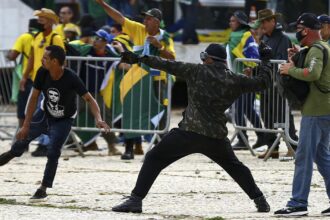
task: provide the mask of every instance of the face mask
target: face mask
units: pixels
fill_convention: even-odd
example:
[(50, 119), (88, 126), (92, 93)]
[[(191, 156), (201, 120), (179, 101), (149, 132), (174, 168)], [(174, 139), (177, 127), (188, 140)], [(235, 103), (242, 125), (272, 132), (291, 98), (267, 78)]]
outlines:
[(303, 30), (300, 30), (302, 31), (296, 32), (296, 38), (299, 42), (303, 41), (301, 40), (307, 36), (303, 36), (302, 33)]
[(38, 22), (35, 26), (35, 27), (39, 32), (43, 32), (45, 29), (43, 24), (39, 23)]

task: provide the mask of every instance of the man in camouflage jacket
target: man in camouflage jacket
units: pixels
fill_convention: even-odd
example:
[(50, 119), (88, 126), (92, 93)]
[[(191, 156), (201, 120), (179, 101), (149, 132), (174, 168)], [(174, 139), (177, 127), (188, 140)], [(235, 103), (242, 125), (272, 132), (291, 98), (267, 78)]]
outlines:
[(269, 212), (270, 208), (263, 194), (257, 186), (249, 169), (239, 161), (233, 151), (229, 140), (227, 134), (225, 110), (243, 93), (260, 91), (267, 88), (271, 82), (271, 71), (269, 61), (269, 57), (271, 57), (271, 48), (263, 44), (260, 45), (259, 51), (262, 62), (259, 69), (257, 76), (250, 78), (244, 75), (235, 74), (228, 69), (226, 65), (226, 52), (223, 46), (216, 44), (212, 44), (207, 47), (206, 51), (201, 53), (202, 64), (185, 63), (166, 60), (153, 56), (140, 56), (130, 52), (124, 52), (122, 55), (122, 62), (131, 64), (136, 63), (143, 63), (153, 68), (157, 68), (181, 77), (186, 80), (188, 91), (188, 105), (183, 114), (183, 119), (179, 124), (179, 128), (172, 129), (151, 151), (146, 154), (145, 160), (139, 174), (136, 185), (131, 194), (123, 203), (112, 208), (113, 211), (120, 212), (142, 212), (142, 200), (147, 194), (153, 183), (161, 170), (177, 160), (193, 153), (200, 153), (205, 155), (221, 166), (240, 186), (249, 197), (253, 199), (259, 212)]

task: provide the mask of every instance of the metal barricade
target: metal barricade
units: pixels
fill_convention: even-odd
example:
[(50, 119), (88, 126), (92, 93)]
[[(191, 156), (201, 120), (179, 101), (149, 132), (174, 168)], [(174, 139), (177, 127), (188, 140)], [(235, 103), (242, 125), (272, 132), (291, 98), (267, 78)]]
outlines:
[(0, 140), (12, 139), (15, 133), (17, 126), (16, 111), (16, 107), (14, 102), (12, 102), (12, 92), (13, 72), (15, 68), (15, 62), (7, 60), (6, 56), (9, 50), (0, 50)]
[[(154, 77), (160, 74), (158, 70), (151, 70), (149, 74), (140, 69), (129, 72), (119, 69), (119, 58), (81, 57), (67, 57), (67, 66), (75, 71), (83, 81), (89, 91), (97, 101), (100, 107), (101, 113), (103, 118), (111, 127), (112, 132), (119, 132), (132, 137), (144, 134), (152, 134), (149, 149), (156, 140), (160, 140), (160, 135), (168, 131), (170, 122), (171, 102), (171, 77), (169, 74), (165, 80), (155, 81)], [(99, 129), (95, 127), (94, 118), (88, 109), (87, 105), (82, 99), (78, 99), (77, 104), (78, 108), (78, 112), (75, 125), (72, 129), (79, 138), (85, 145), (100, 134)], [(81, 137), (87, 135), (83, 132), (89, 133), (88, 137)], [(86, 139), (91, 138), (91, 140)]]
[[(235, 132), (231, 140), (232, 142), (236, 136), (239, 135), (250, 150), (251, 154), (255, 156), (253, 149), (249, 144), (245, 134), (244, 133), (249, 130), (255, 132), (260, 137), (266, 133), (270, 134), (274, 134), (274, 139), (272, 139), (273, 143), (264, 159), (266, 161), (272, 152), (278, 145), (281, 138), (285, 141), (287, 147), (293, 150), (290, 144), (297, 144), (297, 142), (292, 139), (289, 134), (290, 109), (287, 100), (282, 97), (279, 93), (276, 86), (278, 79), (277, 70), (279, 64), (286, 62), (285, 60), (271, 60), (272, 66), (273, 66), (271, 87), (263, 91), (256, 93), (251, 93), (243, 94), (232, 106), (232, 110), (231, 117), (235, 131)], [(233, 70), (238, 74), (243, 74), (244, 67), (244, 63), (249, 62), (259, 63), (261, 61), (257, 59), (251, 59), (239, 58), (234, 60)], [(256, 66), (255, 71), (256, 72), (258, 67)]]

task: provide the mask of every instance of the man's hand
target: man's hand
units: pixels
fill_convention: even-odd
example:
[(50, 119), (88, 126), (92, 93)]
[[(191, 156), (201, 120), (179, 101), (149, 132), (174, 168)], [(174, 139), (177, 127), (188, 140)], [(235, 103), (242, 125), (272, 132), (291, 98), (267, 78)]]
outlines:
[(19, 90), (21, 91), (25, 91), (25, 87), (27, 79), (23, 77), (22, 78), (19, 83)]
[(136, 54), (132, 52), (127, 51), (122, 53), (121, 54), (121, 62), (130, 64), (134, 64), (139, 62), (139, 55)]
[(280, 74), (284, 75), (288, 75), (289, 69), (295, 66), (294, 65), (294, 64), (292, 60), (290, 59), (289, 58), (289, 63), (287, 63), (281, 64), (279, 70), (280, 68)]
[(244, 69), (243, 68), (243, 72), (246, 76), (250, 76), (248, 77), (252, 76), (253, 70), (252, 68), (248, 67)]
[(20, 128), (16, 135), (16, 139), (19, 140), (21, 140), (26, 139), (29, 132), (29, 127), (25, 126), (24, 126)]
[(109, 133), (110, 132), (110, 128), (106, 122), (101, 120), (97, 121), (96, 122), (96, 127), (101, 128), (99, 129), (103, 128), (105, 131), (105, 133)]
[(272, 48), (270, 47), (262, 41), (261, 41), (258, 49), (260, 57), (260, 60), (263, 62), (269, 62), (269, 61), (272, 57)]
[(110, 44), (120, 53), (121, 53), (125, 51), (121, 43), (117, 42), (118, 41), (114, 41)]
[(293, 57), (291, 56), (294, 56), (298, 51), (299, 53), (299, 47), (297, 45), (293, 45), (293, 46), (294, 47), (290, 48), (287, 49), (288, 53), (288, 57), (291, 58)]
[(157, 48), (160, 48), (158, 49), (162, 48), (162, 44), (154, 37), (152, 36), (148, 36), (147, 39), (150, 43), (151, 44)]

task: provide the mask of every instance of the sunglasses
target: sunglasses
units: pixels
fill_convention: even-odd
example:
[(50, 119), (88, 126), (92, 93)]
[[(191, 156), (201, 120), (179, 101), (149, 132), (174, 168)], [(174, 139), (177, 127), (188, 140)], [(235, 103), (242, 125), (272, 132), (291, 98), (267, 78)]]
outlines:
[(224, 59), (214, 56), (208, 54), (208, 53), (204, 51), (200, 53), (200, 58), (203, 62), (208, 58), (212, 58), (212, 59), (217, 61), (226, 62), (226, 59)]
[(97, 41), (106, 41), (106, 39), (96, 36), (95, 38), (94, 36), (94, 40)]

